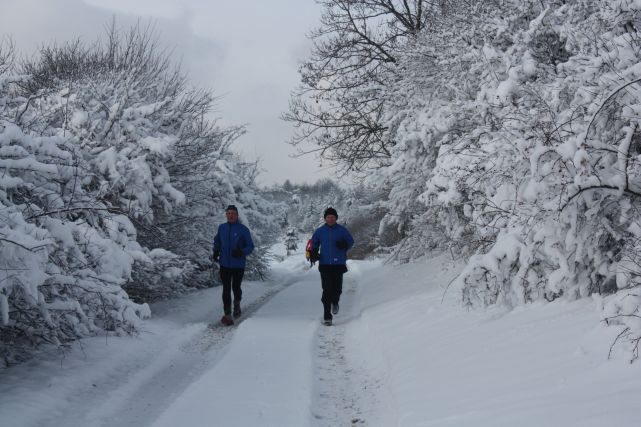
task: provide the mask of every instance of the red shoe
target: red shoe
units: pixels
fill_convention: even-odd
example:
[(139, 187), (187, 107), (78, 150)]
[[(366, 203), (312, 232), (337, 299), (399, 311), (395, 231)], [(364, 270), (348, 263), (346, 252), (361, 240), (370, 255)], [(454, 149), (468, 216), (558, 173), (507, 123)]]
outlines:
[(226, 326), (230, 326), (234, 324), (234, 322), (233, 318), (229, 315), (224, 315), (221, 319), (221, 323)]

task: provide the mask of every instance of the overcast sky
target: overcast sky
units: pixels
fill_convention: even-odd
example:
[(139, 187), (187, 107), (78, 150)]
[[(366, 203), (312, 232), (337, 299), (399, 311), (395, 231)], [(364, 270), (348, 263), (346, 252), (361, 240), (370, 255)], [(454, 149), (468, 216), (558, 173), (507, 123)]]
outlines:
[(296, 150), (286, 143), (292, 131), (291, 125), (280, 120), (280, 114), (287, 109), (289, 94), (298, 82), (298, 64), (309, 52), (310, 42), (305, 36), (317, 23), (320, 11), (314, 0), (25, 0), (0, 0), (0, 35), (11, 36), (20, 52), (31, 55), (40, 45), (54, 41), (59, 42), (77, 38), (89, 41), (95, 40), (115, 15), (118, 26), (126, 28), (141, 19), (143, 23), (153, 21), (160, 32), (162, 43), (174, 51), (183, 64), (183, 69), (197, 85), (211, 89), (222, 97), (216, 106), (217, 113), (226, 124), (248, 124), (248, 133), (239, 139), (234, 147), (249, 159), (261, 158), (262, 169), (261, 184), (269, 184), (289, 179), (295, 182), (312, 182), (322, 177), (331, 176), (332, 170), (318, 168), (319, 161), (310, 155), (295, 159), (289, 158)]

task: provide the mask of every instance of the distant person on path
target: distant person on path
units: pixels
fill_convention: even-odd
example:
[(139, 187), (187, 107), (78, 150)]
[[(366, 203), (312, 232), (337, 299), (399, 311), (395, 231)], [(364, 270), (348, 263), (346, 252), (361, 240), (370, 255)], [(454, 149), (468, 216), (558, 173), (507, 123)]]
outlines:
[(346, 228), (337, 223), (338, 215), (334, 208), (330, 207), (325, 210), (324, 215), (325, 224), (317, 229), (313, 234), (311, 241), (312, 246), (310, 260), (314, 261), (318, 260), (323, 292), (321, 300), (324, 308), (324, 325), (331, 325), (333, 317), (339, 310), (339, 302), (342, 291), (343, 274), (347, 271), (346, 263), (347, 252), (354, 244), (353, 238)]
[(240, 305), (242, 297), (241, 285), (246, 263), (246, 258), (255, 248), (248, 228), (238, 220), (238, 209), (233, 205), (229, 205), (225, 212), (227, 222), (220, 224), (213, 242), (213, 261), (219, 263), (220, 267), (219, 272), (223, 287), (222, 297), (224, 312), (221, 322), (226, 325), (231, 325), (235, 322), (232, 317), (232, 301), (231, 297), (232, 289), (234, 294), (233, 307), (233, 316), (237, 318), (242, 314)]

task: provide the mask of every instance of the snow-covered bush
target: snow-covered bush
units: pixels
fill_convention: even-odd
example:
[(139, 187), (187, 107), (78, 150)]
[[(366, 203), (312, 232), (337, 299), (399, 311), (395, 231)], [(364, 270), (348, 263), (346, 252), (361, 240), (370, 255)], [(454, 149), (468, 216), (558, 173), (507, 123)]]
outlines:
[[(358, 66), (363, 58), (339, 43), (341, 33), (329, 24), (350, 23), (353, 30), (368, 24), (366, 17), (354, 24), (356, 14), (334, 23), (339, 14), (324, 16), (321, 23), (325, 31), (314, 49), (301, 83), (313, 94), (320, 92), (310, 110), (300, 109), (310, 125), (294, 114), (293, 121), (314, 134), (298, 136), (313, 143), (332, 162), (343, 149), (342, 167), (351, 171), (355, 158), (340, 144), (370, 146), (356, 131), (348, 139), (326, 127), (342, 125), (329, 120), (341, 109), (331, 104), (339, 87), (355, 98), (371, 96), (378, 108), (369, 111), (376, 122), (377, 137), (386, 148), (384, 161), (362, 154), (358, 164), (378, 164), (379, 170), (368, 177), (368, 184), (388, 191), (379, 233), (397, 232), (401, 239), (394, 256), (401, 261), (413, 260), (438, 247), (472, 259), (457, 281), (464, 303), (470, 306), (501, 303), (512, 306), (533, 301), (619, 293), (622, 303), (613, 303), (607, 315), (626, 323), (631, 338), (641, 336), (635, 324), (638, 311), (639, 270), (629, 267), (640, 259), (641, 197), (641, 4), (636, 0), (561, 1), (509, 0), (425, 2), (406, 2), (409, 17), (389, 30), (389, 44), (381, 44), (381, 56), (366, 62), (381, 72), (365, 75)], [(364, 13), (383, 6), (378, 23), (393, 22), (403, 14), (386, 14), (401, 2), (338, 2), (347, 15), (353, 10)], [(326, 75), (326, 80), (307, 80), (319, 59), (335, 51), (328, 64), (339, 61), (341, 79)], [(380, 36), (376, 25), (363, 29), (360, 35)], [(423, 21), (413, 20), (418, 9)]]
[(390, 91), (394, 106), (388, 114), (395, 141), (392, 166), (382, 173), (391, 185), (390, 203), (403, 209), (390, 212), (381, 225), (394, 224), (407, 236), (400, 248), (407, 246), (420, 255), (436, 244), (464, 253), (477, 252), (460, 279), (466, 304), (505, 302), (510, 305), (536, 300), (616, 291), (619, 263), (634, 247), (639, 199), (636, 152), (637, 126), (639, 40), (635, 31), (638, 13), (634, 2), (534, 2), (494, 1), (475, 4), (460, 2), (408, 47), (400, 66), (405, 74)]
[(622, 328), (612, 345), (610, 355), (615, 345), (620, 344), (624, 344), (628, 347), (626, 349), (632, 356), (631, 361), (638, 359), (641, 342), (641, 288), (638, 287), (634, 290), (622, 291), (617, 294), (614, 299), (607, 304), (604, 308), (604, 312), (606, 316), (605, 320), (607, 324), (612, 325), (622, 326)]
[[(390, 189), (386, 215), (380, 223), (380, 233), (394, 228), (403, 238), (396, 250), (396, 258), (404, 261), (417, 258), (436, 247), (451, 249), (452, 253), (473, 255), (458, 281), (465, 305), (502, 304), (512, 306), (533, 301), (578, 297), (638, 289), (638, 275), (625, 263), (639, 257), (638, 234), (640, 227), (641, 189), (638, 184), (641, 172), (641, 135), (639, 128), (641, 97), (641, 69), (640, 6), (635, 1), (555, 2), (496, 0), (484, 2), (451, 1), (437, 13), (431, 14), (428, 26), (396, 51), (396, 77), (377, 90), (386, 95), (384, 121), (391, 147), (389, 166), (370, 177), (371, 182)], [(631, 308), (620, 309), (628, 320)], [(631, 279), (619, 279), (624, 270)]]
[[(275, 228), (270, 221), (272, 206), (259, 195), (255, 181), (256, 165), (244, 162), (228, 148), (242, 128), (221, 128), (206, 118), (214, 100), (210, 93), (189, 88), (185, 77), (156, 44), (154, 33), (138, 26), (125, 33), (112, 27), (105, 38), (89, 46), (77, 42), (44, 47), (38, 56), (16, 65), (0, 46), (0, 348), (2, 363), (10, 363), (20, 357), (24, 346), (46, 342), (58, 345), (97, 332), (126, 333), (134, 331), (140, 319), (150, 315), (146, 301), (165, 297), (205, 281), (197, 273), (211, 278), (209, 255), (217, 217), (228, 202), (240, 205), (260, 244), (268, 244)], [(265, 264), (259, 255), (256, 270), (261, 271)], [(124, 289), (131, 291), (134, 303)]]
[(285, 246), (288, 256), (295, 252), (298, 248), (298, 244), (299, 238), (297, 229), (293, 227), (287, 229), (285, 236)]
[(142, 249), (135, 241), (135, 230), (130, 219), (117, 208), (94, 197), (85, 191), (78, 170), (91, 167), (74, 144), (60, 135), (40, 136), (25, 133), (17, 126), (9, 122), (5, 117), (0, 118), (0, 164), (3, 174), (0, 184), (0, 254), (2, 280), (0, 280), (1, 344), (4, 362), (11, 363), (23, 345), (45, 342), (59, 345), (82, 336), (103, 330), (117, 333), (134, 331), (139, 319), (149, 315), (149, 306), (132, 303), (121, 286), (130, 278), (133, 259), (144, 256)]

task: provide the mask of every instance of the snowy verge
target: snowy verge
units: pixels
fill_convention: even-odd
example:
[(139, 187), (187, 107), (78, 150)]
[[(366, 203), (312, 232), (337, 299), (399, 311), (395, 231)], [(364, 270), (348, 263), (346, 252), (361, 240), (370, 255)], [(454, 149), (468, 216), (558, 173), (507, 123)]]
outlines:
[(351, 360), (367, 361), (383, 380), (390, 408), (372, 426), (396, 425), (401, 426), (537, 426), (638, 426), (641, 422), (638, 398), (641, 393), (641, 363), (629, 364), (626, 355), (608, 360), (609, 347), (618, 332), (602, 323), (601, 301), (597, 298), (566, 302), (528, 304), (511, 311), (496, 308), (468, 312), (461, 308), (459, 297), (450, 291), (442, 303), (443, 291), (453, 274), (446, 258), (436, 258), (420, 264), (398, 267), (387, 266), (363, 271), (359, 296), (363, 314), (347, 340), (353, 344), (347, 349)]

